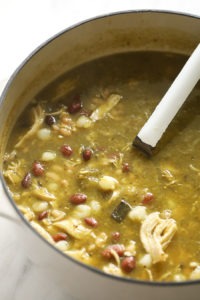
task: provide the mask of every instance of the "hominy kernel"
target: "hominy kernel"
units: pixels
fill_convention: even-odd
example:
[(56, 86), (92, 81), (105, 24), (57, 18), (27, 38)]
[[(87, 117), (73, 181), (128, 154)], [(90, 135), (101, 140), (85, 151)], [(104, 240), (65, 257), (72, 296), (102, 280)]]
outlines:
[(51, 130), (47, 128), (43, 128), (39, 130), (37, 134), (37, 136), (40, 140), (45, 141), (49, 140), (51, 135)]
[(74, 211), (74, 215), (79, 218), (85, 218), (90, 216), (91, 214), (91, 209), (89, 205), (83, 204), (79, 204), (81, 205), (77, 205)]
[(41, 159), (43, 161), (51, 161), (55, 159), (56, 157), (56, 153), (51, 151), (47, 151), (43, 153)]
[(32, 207), (35, 212), (42, 212), (48, 209), (48, 202), (42, 201), (37, 201), (39, 202), (35, 202)]
[(94, 200), (93, 199), (90, 203), (90, 206), (93, 212), (99, 212), (101, 209), (101, 205), (98, 201)]
[(116, 187), (118, 183), (118, 181), (114, 178), (110, 176), (106, 176), (106, 175), (104, 176), (100, 179), (99, 184), (100, 188), (105, 191), (110, 191), (115, 190)]
[(69, 246), (69, 243), (65, 240), (61, 240), (57, 242), (56, 242), (55, 246), (61, 251), (63, 252), (68, 250)]
[(90, 118), (84, 115), (83, 115), (79, 117), (76, 123), (77, 127), (80, 128), (89, 128), (91, 126), (92, 122)]

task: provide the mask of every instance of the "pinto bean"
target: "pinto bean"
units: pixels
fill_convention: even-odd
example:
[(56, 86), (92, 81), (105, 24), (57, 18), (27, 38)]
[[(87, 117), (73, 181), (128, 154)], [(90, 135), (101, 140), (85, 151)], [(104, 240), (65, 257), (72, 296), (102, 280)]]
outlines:
[(121, 264), (121, 268), (124, 272), (129, 273), (134, 269), (135, 269), (136, 265), (135, 257), (131, 256), (127, 257), (126, 257), (122, 260)]
[(68, 235), (66, 233), (60, 232), (55, 234), (51, 237), (55, 240), (53, 241), (57, 242), (63, 240), (67, 240), (68, 239)]
[(56, 120), (54, 116), (50, 115), (46, 115), (44, 122), (49, 126), (51, 126), (56, 123)]
[(35, 161), (32, 166), (32, 171), (35, 176), (41, 176), (43, 175), (45, 170), (43, 165), (38, 161)]
[(48, 217), (48, 211), (44, 211), (42, 212), (38, 215), (38, 219), (39, 221), (43, 220), (43, 219)]
[(90, 148), (85, 148), (82, 153), (83, 159), (86, 161), (90, 160), (92, 156), (93, 152)]
[(87, 195), (86, 195), (82, 193), (75, 193), (77, 194), (73, 194), (70, 198), (70, 202), (73, 204), (78, 205), (86, 202), (87, 198)]
[(125, 249), (124, 245), (120, 244), (113, 244), (115, 245), (111, 245), (106, 248), (102, 251), (102, 255), (104, 258), (111, 259), (113, 256), (112, 251), (115, 251), (120, 257), (123, 256)]
[(119, 240), (121, 235), (120, 234), (119, 232), (113, 232), (111, 236), (112, 241), (115, 242)]
[(142, 201), (142, 204), (145, 204), (143, 205), (151, 203), (154, 199), (154, 195), (151, 193), (149, 192), (145, 194)]
[(68, 111), (70, 114), (74, 114), (80, 111), (83, 107), (83, 105), (81, 101), (80, 100), (80, 95), (76, 95), (76, 97), (75, 95), (71, 104), (70, 103), (68, 107)]
[(31, 173), (27, 172), (29, 173), (26, 173), (26, 174), (21, 182), (21, 184), (24, 188), (28, 188), (31, 184), (32, 182), (32, 178)]
[(97, 227), (98, 225), (98, 223), (96, 219), (92, 217), (89, 217), (84, 219), (86, 224), (92, 227)]
[(61, 146), (60, 150), (62, 154), (66, 157), (67, 157), (71, 156), (73, 152), (72, 148), (68, 145), (65, 144)]
[(123, 163), (122, 167), (122, 171), (123, 173), (127, 173), (130, 172), (130, 165), (127, 163)]

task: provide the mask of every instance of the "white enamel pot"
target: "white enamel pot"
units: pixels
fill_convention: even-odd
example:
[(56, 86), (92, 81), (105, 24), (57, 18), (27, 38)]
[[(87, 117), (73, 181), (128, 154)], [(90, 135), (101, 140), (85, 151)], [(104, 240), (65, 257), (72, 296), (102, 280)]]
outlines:
[[(49, 40), (36, 50), (26, 59), (9, 80), (1, 96), (0, 109), (0, 147), (1, 169), (3, 164), (2, 157), (12, 128), (17, 118), (29, 101), (44, 87), (65, 72), (80, 64), (105, 55), (129, 51), (148, 50), (165, 51), (190, 54), (199, 42), (200, 34), (200, 21), (199, 17), (168, 12), (150, 11), (134, 11), (95, 18), (68, 29)], [(188, 281), (180, 283), (161, 283), (132, 280), (107, 275), (89, 266), (86, 266), (63, 254), (49, 244), (37, 233), (31, 227), (19, 212), (16, 206), (7, 191), (5, 183), (1, 175), (0, 194), (0, 217), (5, 217), (13, 221), (16, 234), (22, 235), (24, 253), (34, 261), (48, 270), (49, 285), (53, 281), (57, 283), (58, 288), (78, 299), (85, 300), (105, 300), (109, 299), (118, 300), (178, 300), (200, 300), (200, 281)]]

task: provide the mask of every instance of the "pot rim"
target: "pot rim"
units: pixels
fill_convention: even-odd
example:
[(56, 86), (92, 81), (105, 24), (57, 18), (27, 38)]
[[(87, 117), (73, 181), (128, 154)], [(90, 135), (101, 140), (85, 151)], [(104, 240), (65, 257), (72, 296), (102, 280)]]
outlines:
[[(171, 281), (167, 282), (142, 280), (123, 277), (119, 277), (114, 275), (108, 274), (90, 265), (85, 264), (64, 253), (51, 244), (40, 235), (23, 216), (12, 198), (8, 190), (5, 180), (1, 170), (0, 176), (0, 180), (2, 183), (3, 188), (6, 195), (13, 208), (18, 215), (22, 221), (41, 241), (45, 243), (59, 255), (61, 255), (66, 259), (71, 261), (84, 268), (97, 274), (98, 275), (106, 277), (110, 279), (125, 282), (129, 284), (136, 284), (148, 286), (169, 287), (195, 285), (200, 283), (200, 279), (198, 280), (189, 280), (178, 282)], [(58, 38), (62, 35), (69, 31), (82, 25), (96, 20), (114, 16), (122, 14), (131, 14), (135, 13), (139, 14), (146, 13), (154, 13), (174, 15), (192, 18), (195, 19), (200, 19), (200, 15), (196, 15), (191, 13), (180, 12), (171, 10), (157, 9), (135, 9), (129, 10), (119, 11), (103, 14), (88, 18), (84, 20), (74, 24), (64, 29), (53, 35), (33, 50), (21, 63), (15, 70), (10, 77), (7, 82), (4, 88), (0, 97), (0, 107), (4, 100), (6, 94), (12, 82), (15, 78), (20, 70), (25, 66), (28, 61), (42, 49), (54, 40)]]

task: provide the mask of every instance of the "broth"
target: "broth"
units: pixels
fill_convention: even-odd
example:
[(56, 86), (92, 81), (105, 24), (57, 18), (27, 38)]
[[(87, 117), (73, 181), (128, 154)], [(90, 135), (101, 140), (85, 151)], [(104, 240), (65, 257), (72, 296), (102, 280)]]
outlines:
[(199, 182), (200, 170), (199, 134), (200, 130), (199, 85), (194, 89), (186, 103), (173, 121), (162, 139), (154, 156), (149, 159), (132, 146), (132, 141), (185, 63), (187, 57), (177, 54), (150, 52), (137, 52), (109, 56), (84, 64), (62, 76), (39, 93), (19, 118), (11, 134), (4, 157), (4, 175), (12, 197), (25, 217), (40, 234), (64, 253), (113, 275), (145, 280), (164, 281), (180, 281), (200, 278), (200, 234), (199, 230), (200, 216)]

